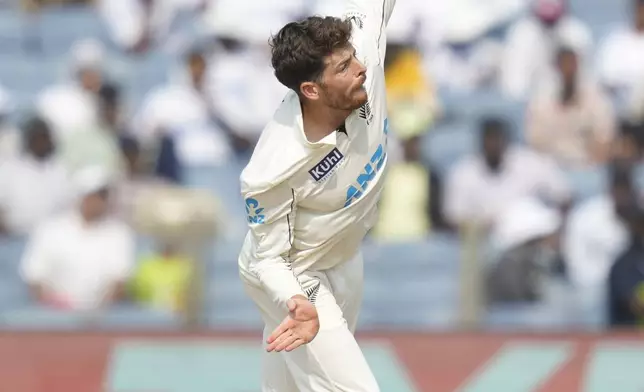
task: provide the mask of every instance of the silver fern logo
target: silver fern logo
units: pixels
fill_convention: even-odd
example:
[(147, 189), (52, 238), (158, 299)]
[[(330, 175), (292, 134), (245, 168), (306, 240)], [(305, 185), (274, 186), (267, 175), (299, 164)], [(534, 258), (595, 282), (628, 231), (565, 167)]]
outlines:
[(368, 100), (365, 104), (360, 107), (359, 112), (359, 117), (365, 120), (366, 120), (368, 126), (372, 121), (373, 119), (372, 109), (371, 109), (369, 101)]

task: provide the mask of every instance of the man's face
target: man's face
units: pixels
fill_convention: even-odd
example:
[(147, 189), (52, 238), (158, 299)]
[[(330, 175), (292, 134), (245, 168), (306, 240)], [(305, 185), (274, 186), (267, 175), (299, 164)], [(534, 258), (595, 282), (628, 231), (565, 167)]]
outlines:
[(356, 50), (351, 46), (346, 48), (337, 50), (329, 56), (326, 61), (326, 66), (322, 76), (321, 81), (318, 85), (320, 89), (319, 98), (325, 105), (335, 109), (346, 110), (353, 110), (357, 109), (366, 103), (368, 98), (364, 84), (366, 80), (366, 68), (356, 57)]
[(576, 55), (572, 53), (565, 53), (560, 56), (558, 63), (558, 69), (564, 81), (575, 81), (578, 71), (578, 60)]
[(486, 135), (483, 141), (483, 153), (486, 161), (489, 167), (494, 170), (498, 169), (502, 162), (502, 160), (506, 147), (506, 141), (504, 136), (500, 133), (491, 133)]
[(192, 81), (195, 86), (201, 86), (203, 80), (206, 72), (206, 63), (205, 59), (201, 56), (192, 56), (189, 61), (189, 69)]
[(140, 173), (142, 164), (141, 165), (140, 153), (138, 149), (131, 148), (124, 151), (124, 155), (127, 167), (128, 173), (132, 174)]
[(97, 192), (88, 195), (83, 198), (81, 205), (81, 211), (84, 218), (88, 221), (93, 221), (97, 220), (101, 218), (108, 212), (109, 206), (109, 192), (106, 188)]
[(42, 159), (48, 157), (54, 150), (54, 146), (53, 141), (49, 132), (44, 130), (35, 130), (29, 137), (27, 143), (27, 148), (30, 153), (37, 158)]
[(96, 93), (100, 90), (103, 81), (101, 72), (99, 70), (90, 68), (79, 70), (79, 74), (78, 74), (80, 82), (84, 89)]

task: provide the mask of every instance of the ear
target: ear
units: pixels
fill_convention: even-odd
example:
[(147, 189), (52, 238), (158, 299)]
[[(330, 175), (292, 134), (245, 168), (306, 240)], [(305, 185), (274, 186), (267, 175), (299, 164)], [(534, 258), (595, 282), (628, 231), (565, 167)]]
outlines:
[(320, 86), (313, 82), (305, 82), (300, 85), (300, 94), (304, 97), (309, 100), (316, 100), (320, 98)]

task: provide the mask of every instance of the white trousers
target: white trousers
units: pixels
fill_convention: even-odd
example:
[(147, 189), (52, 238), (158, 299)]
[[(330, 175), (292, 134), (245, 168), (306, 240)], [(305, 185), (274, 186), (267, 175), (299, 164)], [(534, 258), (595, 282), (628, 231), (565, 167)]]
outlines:
[[(291, 352), (271, 353), (264, 353), (262, 375), (262, 392), (380, 392), (377, 383), (353, 335), (357, 322), (362, 299), (363, 281), (363, 256), (359, 253), (352, 259), (329, 270), (318, 272), (307, 272), (299, 276), (300, 282), (305, 290), (316, 293), (309, 297), (316, 307), (320, 322), (320, 331), (312, 342)], [(287, 310), (276, 304), (265, 292), (256, 278), (246, 273), (240, 273), (246, 291), (259, 308), (265, 323), (264, 334), (264, 347), (266, 339), (287, 315)], [(318, 290), (313, 289), (319, 284)]]

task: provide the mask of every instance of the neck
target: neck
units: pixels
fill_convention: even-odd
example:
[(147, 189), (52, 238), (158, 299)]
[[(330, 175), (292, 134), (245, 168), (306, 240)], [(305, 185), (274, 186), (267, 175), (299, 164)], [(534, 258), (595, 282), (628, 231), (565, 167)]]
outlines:
[(564, 81), (561, 92), (561, 103), (564, 105), (569, 105), (575, 103), (576, 93), (576, 88), (577, 84), (575, 80), (567, 80), (569, 81)]
[(317, 142), (330, 134), (340, 127), (351, 113), (351, 110), (344, 110), (331, 108), (323, 105), (314, 105), (310, 103), (301, 103), (302, 109), (304, 132), (309, 142)]

